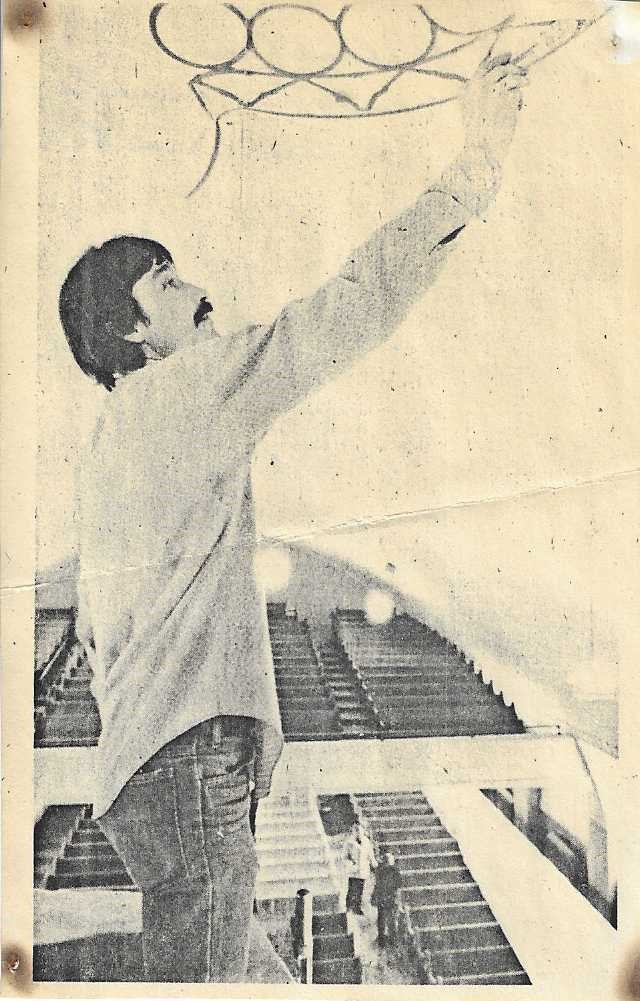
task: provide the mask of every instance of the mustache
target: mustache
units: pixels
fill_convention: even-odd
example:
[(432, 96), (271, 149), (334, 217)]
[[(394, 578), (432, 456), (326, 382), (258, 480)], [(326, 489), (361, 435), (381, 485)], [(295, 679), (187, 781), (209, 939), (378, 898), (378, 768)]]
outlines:
[(194, 324), (197, 328), (203, 321), (213, 310), (212, 304), (204, 297), (199, 303), (194, 315)]

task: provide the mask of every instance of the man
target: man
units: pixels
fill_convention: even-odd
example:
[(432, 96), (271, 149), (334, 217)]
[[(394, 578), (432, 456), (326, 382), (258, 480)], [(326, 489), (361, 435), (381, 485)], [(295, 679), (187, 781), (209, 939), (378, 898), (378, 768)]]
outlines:
[(375, 872), (375, 884), (372, 902), (377, 909), (378, 944), (381, 948), (389, 942), (394, 944), (396, 935), (397, 895), (401, 885), (401, 874), (395, 864), (395, 860), (392, 852), (386, 851), (381, 862)]
[(346, 900), (346, 910), (358, 915), (363, 915), (362, 907), (365, 885), (376, 867), (376, 860), (374, 850), (370, 840), (357, 819), (353, 825), (350, 837), (347, 842), (346, 852), (350, 870)]
[(389, 337), (438, 274), (457, 235), (488, 206), (499, 185), (500, 165), (513, 137), (525, 74), (505, 56), (484, 61), (461, 101), (466, 137), (465, 150), (436, 184), (353, 253), (337, 276), (311, 297), (288, 305), (270, 326), (253, 326), (232, 337), (219, 338), (212, 322), (213, 307), (202, 290), (182, 281), (166, 248), (149, 240), (122, 236), (88, 251), (69, 273), (60, 295), (60, 316), (72, 351), (81, 369), (110, 391), (81, 471), (81, 571), (78, 630), (94, 672), (93, 687), (102, 719), (94, 810), (142, 891), (145, 975), (156, 981), (241, 981), (246, 974), (247, 944), (256, 872), (256, 852), (249, 824), (250, 805), (267, 794), (282, 742), (264, 600), (253, 573), (255, 530), (250, 479), (251, 454), (276, 419), (317, 387)]

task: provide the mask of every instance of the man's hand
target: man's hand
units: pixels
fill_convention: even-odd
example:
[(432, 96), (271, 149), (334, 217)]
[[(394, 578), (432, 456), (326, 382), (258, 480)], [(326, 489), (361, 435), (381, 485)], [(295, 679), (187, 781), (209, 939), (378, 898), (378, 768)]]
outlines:
[(484, 149), (500, 163), (503, 159), (513, 139), (519, 111), (522, 107), (523, 101), (521, 90), (528, 82), (527, 70), (512, 61), (511, 52), (496, 56), (488, 55), (481, 63), (462, 95), (461, 102), (465, 132), (465, 148), (470, 149)]

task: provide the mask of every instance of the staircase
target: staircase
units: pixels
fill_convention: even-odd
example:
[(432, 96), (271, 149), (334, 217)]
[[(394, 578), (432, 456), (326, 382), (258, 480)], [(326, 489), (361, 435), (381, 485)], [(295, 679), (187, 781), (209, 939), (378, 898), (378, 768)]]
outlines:
[(402, 876), (400, 903), (411, 954), (418, 956), (422, 983), (433, 983), (474, 985), (493, 984), (526, 985), (530, 981), (464, 861), (459, 845), (446, 829), (420, 790), (392, 793), (362, 793), (354, 796), (356, 808), (378, 852), (391, 851)]
[(49, 890), (89, 888), (103, 888), (115, 890), (132, 890), (136, 888), (122, 860), (105, 836), (96, 820), (91, 819), (91, 806), (84, 806), (79, 809), (75, 826), (56, 861), (53, 873), (46, 879), (45, 888)]
[(361, 983), (362, 966), (354, 951), (353, 934), (348, 931), (346, 914), (340, 910), (339, 878), (335, 871), (331, 849), (320, 818), (315, 797), (303, 789), (293, 789), (285, 796), (278, 798), (270, 797), (261, 803), (257, 813), (256, 833), (259, 867), (256, 897), (263, 907), (272, 908), (288, 901), (290, 913), (299, 888), (307, 888), (313, 895), (313, 982), (326, 984)]
[(377, 737), (383, 728), (373, 704), (338, 640), (334, 637), (327, 639), (321, 638), (320, 632), (311, 631), (310, 635), (323, 676), (333, 695), (342, 732), (345, 737)]
[(315, 895), (335, 895), (338, 886), (329, 844), (324, 831), (315, 800), (306, 790), (293, 788), (285, 795), (278, 797), (272, 795), (260, 803), (256, 821), (256, 841), (259, 866), (256, 899), (272, 901), (295, 897), (299, 889), (306, 888)]
[(288, 615), (278, 606), (272, 605), (267, 607), (276, 684), (284, 736), (288, 740), (330, 739), (340, 735), (340, 724), (335, 701), (322, 673), (306, 625), (297, 619), (297, 615)]
[(36, 705), (36, 746), (44, 747), (57, 746), (89, 746), (97, 744), (100, 728), (100, 719), (96, 703), (90, 689), (92, 675), (81, 647), (76, 641), (67, 652), (65, 661), (55, 682)]
[(358, 984), (362, 982), (362, 967), (360, 959), (355, 955), (353, 934), (348, 931), (346, 913), (339, 910), (338, 896), (314, 897), (313, 904), (312, 930), (313, 936), (313, 983), (324, 984)]
[(86, 807), (71, 805), (49, 806), (34, 828), (34, 887), (43, 889), (47, 887), (49, 879), (54, 877), (58, 861), (63, 855), (85, 813)]

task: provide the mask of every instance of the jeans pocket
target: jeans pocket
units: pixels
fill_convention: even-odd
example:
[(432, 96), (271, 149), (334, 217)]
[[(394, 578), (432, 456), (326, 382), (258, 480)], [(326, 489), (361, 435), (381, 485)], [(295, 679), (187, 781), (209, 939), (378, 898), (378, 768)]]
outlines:
[(188, 875), (177, 817), (177, 807), (174, 770), (171, 766), (155, 770), (137, 772), (127, 783), (114, 803), (99, 822), (119, 853), (140, 889), (147, 890), (168, 881), (183, 878)]
[(206, 777), (201, 780), (204, 825), (207, 832), (213, 835), (214, 840), (236, 835), (249, 827), (249, 778), (247, 768), (231, 775)]
[(222, 779), (236, 775), (249, 768), (255, 757), (255, 746), (253, 740), (245, 736), (229, 736), (223, 738), (218, 746), (204, 750), (199, 749), (197, 754), (199, 775), (201, 779), (206, 780), (217, 778)]

